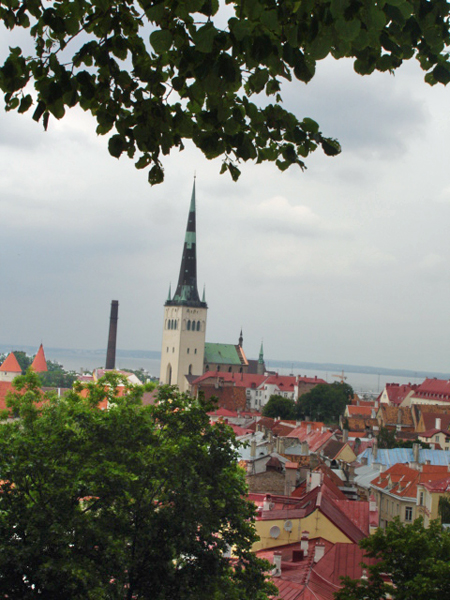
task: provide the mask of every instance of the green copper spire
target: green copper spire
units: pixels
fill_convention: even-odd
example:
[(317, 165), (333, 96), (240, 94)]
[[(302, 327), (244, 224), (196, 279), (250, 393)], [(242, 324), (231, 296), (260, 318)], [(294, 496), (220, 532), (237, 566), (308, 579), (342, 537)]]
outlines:
[(200, 300), (197, 284), (197, 269), (196, 246), (196, 207), (195, 184), (195, 178), (192, 193), (186, 230), (181, 264), (179, 278), (176, 290), (172, 299), (167, 301), (165, 305), (182, 305), (196, 307), (206, 307), (206, 302)]
[(261, 342), (261, 344), (259, 356), (258, 362), (261, 364), (265, 363), (264, 362), (263, 349), (263, 342)]

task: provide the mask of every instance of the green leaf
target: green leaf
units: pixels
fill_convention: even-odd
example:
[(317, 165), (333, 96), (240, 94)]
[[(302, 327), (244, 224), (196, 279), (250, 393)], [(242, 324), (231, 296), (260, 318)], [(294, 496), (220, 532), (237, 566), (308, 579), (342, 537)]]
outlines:
[(172, 34), (169, 30), (166, 29), (162, 30), (156, 30), (150, 34), (150, 42), (154, 49), (157, 54), (163, 54), (168, 51), (171, 47), (173, 40)]
[(319, 132), (319, 126), (317, 122), (316, 122), (310, 118), (304, 118), (301, 124), (303, 130), (309, 133), (313, 133), (314, 134)]
[(253, 29), (253, 24), (247, 20), (243, 19), (231, 18), (228, 22), (230, 30), (233, 35), (238, 41), (242, 41), (246, 36), (250, 35)]
[(204, 53), (211, 53), (213, 46), (215, 37), (218, 32), (212, 23), (208, 23), (199, 29), (192, 35), (195, 46), (198, 51)]
[(346, 22), (343, 18), (337, 20), (335, 25), (337, 33), (343, 40), (347, 41), (351, 41), (355, 39), (358, 35), (360, 30), (361, 24), (359, 20), (355, 19)]
[(450, 81), (450, 70), (449, 65), (437, 65), (433, 70), (432, 72), (435, 80), (440, 83), (447, 85)]
[(152, 186), (163, 182), (164, 180), (164, 172), (160, 165), (154, 165), (149, 172), (148, 179), (149, 182)]
[(120, 134), (116, 134), (109, 139), (108, 146), (109, 153), (114, 157), (119, 158), (125, 148), (125, 141)]
[(321, 141), (321, 145), (324, 152), (327, 156), (334, 156), (338, 155), (341, 151), (341, 147), (339, 143), (335, 140), (330, 138), (323, 138)]
[(32, 99), (31, 95), (28, 94), (22, 98), (19, 109), (18, 110), (19, 113), (25, 113), (31, 106), (33, 102)]
[(34, 112), (32, 117), (34, 120), (38, 122), (43, 114), (46, 108), (45, 104), (41, 101), (39, 101), (37, 106)]
[(227, 166), (233, 181), (235, 181), (235, 182), (239, 179), (241, 172), (236, 166), (229, 162)]
[(331, 33), (328, 29), (319, 35), (318, 35), (309, 47), (308, 54), (315, 60), (322, 60), (328, 55), (331, 50), (332, 44), (332, 38)]

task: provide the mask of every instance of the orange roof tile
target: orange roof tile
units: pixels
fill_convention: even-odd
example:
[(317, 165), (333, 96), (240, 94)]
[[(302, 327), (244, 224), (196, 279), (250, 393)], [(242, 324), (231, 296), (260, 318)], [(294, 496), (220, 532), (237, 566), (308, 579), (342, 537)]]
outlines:
[(0, 367), (0, 371), (7, 372), (13, 372), (19, 373), (23, 372), (13, 352), (11, 352), (5, 360)]
[(372, 414), (372, 407), (368, 406), (362, 406), (348, 405), (347, 407), (348, 413), (350, 417), (357, 416), (365, 416), (370, 418)]
[(31, 366), (35, 372), (39, 373), (40, 372), (47, 372), (48, 370), (44, 352), (42, 342), (35, 357), (31, 365)]

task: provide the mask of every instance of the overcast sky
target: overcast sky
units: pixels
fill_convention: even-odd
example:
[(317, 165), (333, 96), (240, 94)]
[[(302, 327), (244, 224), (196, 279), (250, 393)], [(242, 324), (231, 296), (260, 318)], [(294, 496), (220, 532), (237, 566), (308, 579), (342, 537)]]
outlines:
[(262, 338), (266, 357), (271, 359), (342, 363), (450, 372), (450, 165), (450, 89), (427, 87), (416, 64), (405, 65), (395, 76), (377, 74), (363, 78), (353, 73), (351, 62), (327, 60), (320, 64), (315, 79), (306, 86), (297, 82), (284, 88), (285, 108), (317, 120), (325, 134), (340, 139), (344, 152), (332, 159), (317, 150), (304, 173), (296, 168), (280, 174), (275, 166), (244, 164), (239, 182), (234, 184), (228, 175), (219, 175), (220, 160), (208, 161), (189, 144), (184, 152), (175, 151), (165, 162), (165, 184), (150, 188), (145, 171), (137, 171), (126, 156), (117, 161), (107, 153), (107, 138), (97, 138), (93, 121), (79, 110), (71, 110), (60, 123), (51, 118), (47, 134), (30, 116), (2, 113), (0, 131), (0, 279), (0, 343), (100, 349), (106, 346), (111, 299), (119, 300), (118, 348), (161, 350), (163, 307), (170, 285), (177, 282), (194, 171), (197, 175), (197, 240), (199, 289), (205, 284), (208, 310), (207, 342), (236, 343), (242, 326), (247, 357), (257, 357)]

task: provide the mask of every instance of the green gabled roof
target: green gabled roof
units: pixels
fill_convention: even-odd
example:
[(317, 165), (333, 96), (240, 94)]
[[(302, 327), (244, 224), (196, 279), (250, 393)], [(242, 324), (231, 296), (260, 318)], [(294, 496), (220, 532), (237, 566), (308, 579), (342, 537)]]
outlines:
[(240, 365), (242, 364), (236, 346), (232, 344), (210, 343), (205, 343), (205, 349), (204, 360), (206, 364), (217, 364)]

